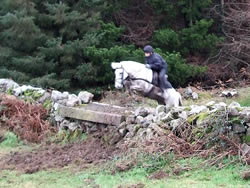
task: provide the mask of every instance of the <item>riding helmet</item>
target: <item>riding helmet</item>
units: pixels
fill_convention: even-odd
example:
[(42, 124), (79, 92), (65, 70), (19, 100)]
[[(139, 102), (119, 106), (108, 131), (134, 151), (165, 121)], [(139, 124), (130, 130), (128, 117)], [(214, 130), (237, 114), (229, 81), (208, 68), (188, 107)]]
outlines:
[(143, 50), (144, 52), (149, 53), (153, 53), (153, 47), (149, 45), (146, 45)]

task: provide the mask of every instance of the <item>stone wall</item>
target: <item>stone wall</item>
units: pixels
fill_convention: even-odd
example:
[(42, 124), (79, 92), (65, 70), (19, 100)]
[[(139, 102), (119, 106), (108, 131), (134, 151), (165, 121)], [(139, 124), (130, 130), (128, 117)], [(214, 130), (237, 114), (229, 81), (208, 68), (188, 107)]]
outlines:
[(190, 134), (198, 139), (204, 137), (216, 142), (216, 138), (220, 135), (226, 135), (235, 140), (241, 143), (245, 143), (250, 145), (250, 107), (242, 107), (238, 102), (233, 102), (229, 105), (222, 102), (218, 103), (212, 101), (204, 105), (195, 105), (179, 107), (168, 109), (161, 105), (157, 106), (157, 108), (149, 108), (139, 107), (134, 111), (126, 114), (126, 118), (118, 126), (113, 126), (105, 124), (79, 120), (61, 116), (58, 112), (59, 106), (74, 107), (91, 102), (93, 95), (85, 91), (80, 92), (78, 95), (71, 94), (67, 92), (61, 92), (53, 90), (49, 92), (40, 88), (36, 88), (31, 86), (20, 86), (16, 83), (7, 79), (0, 79), (0, 91), (9, 93), (26, 100), (32, 100), (36, 102), (44, 104), (44, 106), (51, 105), (50, 116), (51, 122), (60, 129), (69, 129), (73, 131), (79, 129), (88, 133), (93, 133), (99, 131), (105, 131), (111, 135), (105, 139), (112, 144), (114, 144), (122, 139), (125, 141), (134, 138), (146, 140), (166, 134), (170, 131), (174, 132), (176, 135), (180, 135), (184, 132)]

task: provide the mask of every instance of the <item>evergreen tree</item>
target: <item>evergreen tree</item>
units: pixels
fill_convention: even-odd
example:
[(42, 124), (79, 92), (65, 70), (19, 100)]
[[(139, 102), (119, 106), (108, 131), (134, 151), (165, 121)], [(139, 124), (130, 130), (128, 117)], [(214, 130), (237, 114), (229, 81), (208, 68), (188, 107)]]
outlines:
[[(212, 0), (197, 1), (193, 0), (181, 0), (177, 1), (167, 0), (126, 0), (122, 1), (110, 0), (48, 0), (44, 1), (36, 0), (2, 0), (0, 6), (0, 77), (13, 79), (19, 83), (31, 84), (44, 87), (51, 87), (61, 90), (74, 90), (113, 86), (114, 75), (110, 66), (112, 61), (133, 60), (144, 63), (144, 56), (140, 46), (146, 41), (162, 49), (158, 51), (169, 61), (170, 76), (175, 86), (186, 84), (186, 80), (204, 71), (204, 69), (194, 68), (187, 65), (183, 57), (196, 53), (205, 55), (210, 54), (219, 39), (210, 31), (213, 21), (205, 20), (203, 15), (204, 9), (208, 7)], [(133, 38), (138, 42), (134, 44), (128, 41), (128, 36)], [(137, 10), (141, 12), (140, 7), (144, 9), (136, 21)], [(136, 34), (133, 36), (128, 35), (130, 29), (134, 30), (129, 34)], [(123, 16), (123, 21), (119, 20), (119, 16)], [(147, 24), (149, 18), (151, 19), (151, 23)], [(183, 19), (187, 24), (183, 25)], [(150, 31), (146, 30), (149, 25)], [(179, 70), (184, 71), (182, 75)], [(149, 10), (154, 12), (146, 12)]]

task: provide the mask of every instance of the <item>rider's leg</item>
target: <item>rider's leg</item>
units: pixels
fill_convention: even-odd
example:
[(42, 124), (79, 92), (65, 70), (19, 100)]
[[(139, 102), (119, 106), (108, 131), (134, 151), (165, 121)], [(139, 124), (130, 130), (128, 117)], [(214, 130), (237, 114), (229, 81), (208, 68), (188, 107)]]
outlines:
[(160, 81), (159, 85), (162, 90), (170, 88), (172, 88), (172, 86), (170, 82), (166, 79), (166, 71), (167, 70), (163, 69), (159, 72), (159, 83)]

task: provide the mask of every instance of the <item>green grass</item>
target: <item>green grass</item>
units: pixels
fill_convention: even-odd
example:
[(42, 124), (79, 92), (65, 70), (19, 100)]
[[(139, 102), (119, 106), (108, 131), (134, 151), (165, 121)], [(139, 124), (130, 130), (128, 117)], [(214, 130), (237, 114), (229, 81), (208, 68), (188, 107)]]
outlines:
[(3, 137), (3, 141), (0, 143), (0, 147), (15, 147), (19, 145), (20, 143), (20, 142), (17, 136), (12, 132), (5, 132)]
[[(201, 163), (205, 161), (198, 159), (186, 159), (184, 160), (180, 160), (173, 163), (162, 168), (162, 170), (168, 172), (170, 176), (160, 180), (153, 180), (148, 178), (151, 174), (147, 169), (139, 165), (126, 172), (117, 172), (113, 174), (99, 166), (100, 167), (91, 168), (84, 170), (80, 170), (73, 166), (57, 170), (42, 171), (32, 174), (23, 174), (19, 172), (11, 171), (0, 171), (0, 187), (25, 188), (58, 188), (93, 187), (98, 185), (102, 188), (116, 188), (122, 185), (135, 185), (140, 183), (145, 185), (145, 188), (164, 188), (166, 187), (175, 188), (183, 187), (200, 188), (233, 187), (246, 188), (250, 186), (250, 181), (245, 181), (240, 177), (240, 173), (249, 167), (239, 164), (231, 165), (221, 170), (217, 170), (215, 167), (203, 168), (201, 167)], [(183, 172), (178, 176), (172, 174), (170, 169), (177, 167), (191, 167), (192, 170)]]
[(51, 142), (61, 144), (71, 143), (79, 141), (83, 141), (87, 139), (87, 135), (86, 133), (82, 133), (82, 131), (77, 129), (73, 131), (67, 130), (61, 130), (55, 135), (54, 135), (48, 139), (51, 141)]
[(247, 97), (242, 99), (238, 101), (241, 105), (242, 106), (250, 106), (250, 93), (248, 97), (247, 95)]
[[(221, 91), (218, 90), (217, 92), (212, 94), (211, 91), (201, 91), (198, 93), (199, 97), (199, 99), (197, 100), (187, 99), (183, 99), (183, 101), (185, 106), (197, 104), (198, 105), (204, 105), (209, 102), (211, 101), (220, 102), (226, 102), (224, 103), (229, 104), (234, 101), (235, 101), (241, 104), (241, 106), (250, 106), (250, 87), (246, 87), (248, 88), (236, 88), (236, 89), (238, 92), (238, 96), (232, 97), (233, 98), (227, 97), (220, 97)], [(225, 90), (227, 90), (226, 88)], [(228, 90), (230, 90), (229, 88)]]

